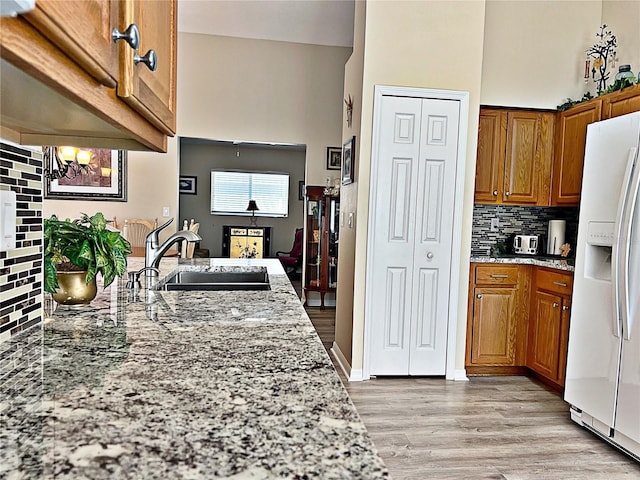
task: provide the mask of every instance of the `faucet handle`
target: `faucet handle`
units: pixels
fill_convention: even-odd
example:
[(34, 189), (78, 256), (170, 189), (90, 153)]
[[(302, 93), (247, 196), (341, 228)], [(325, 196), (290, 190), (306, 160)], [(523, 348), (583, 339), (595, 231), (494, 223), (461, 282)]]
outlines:
[(173, 218), (170, 218), (168, 221), (149, 232), (146, 237), (146, 243), (153, 245), (156, 248), (159, 243), (159, 232), (165, 228), (173, 222)]

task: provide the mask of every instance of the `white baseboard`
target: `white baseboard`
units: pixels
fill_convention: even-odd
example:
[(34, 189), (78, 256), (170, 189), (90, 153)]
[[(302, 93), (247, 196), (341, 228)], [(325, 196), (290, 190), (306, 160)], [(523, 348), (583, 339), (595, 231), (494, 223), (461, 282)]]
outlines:
[(453, 380), (456, 381), (469, 381), (469, 380), (466, 374), (466, 369), (456, 369), (454, 372), (454, 376)]
[(337, 343), (334, 341), (332, 346), (331, 351), (336, 359), (338, 364), (346, 377), (347, 377), (348, 381), (364, 381), (363, 373), (362, 369), (352, 369), (341, 350)]

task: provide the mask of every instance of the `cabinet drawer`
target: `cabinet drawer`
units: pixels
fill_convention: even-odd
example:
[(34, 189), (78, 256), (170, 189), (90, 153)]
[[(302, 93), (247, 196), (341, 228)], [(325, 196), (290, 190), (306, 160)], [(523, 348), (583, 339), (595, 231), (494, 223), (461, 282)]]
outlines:
[(486, 284), (501, 285), (518, 284), (518, 274), (519, 270), (517, 266), (505, 266), (483, 265), (478, 265), (475, 270), (475, 276), (474, 280), (476, 284)]
[(536, 286), (537, 288), (564, 295), (571, 296), (573, 288), (573, 275), (565, 273), (542, 269), (536, 269)]

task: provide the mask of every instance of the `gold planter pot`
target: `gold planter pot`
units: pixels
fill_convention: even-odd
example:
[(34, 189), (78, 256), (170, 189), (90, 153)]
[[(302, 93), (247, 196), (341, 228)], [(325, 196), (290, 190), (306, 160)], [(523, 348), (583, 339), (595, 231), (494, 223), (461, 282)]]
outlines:
[(52, 296), (55, 302), (64, 305), (85, 305), (90, 303), (95, 297), (97, 293), (97, 288), (95, 279), (86, 284), (86, 271), (58, 271), (57, 276), (59, 286), (56, 291)]

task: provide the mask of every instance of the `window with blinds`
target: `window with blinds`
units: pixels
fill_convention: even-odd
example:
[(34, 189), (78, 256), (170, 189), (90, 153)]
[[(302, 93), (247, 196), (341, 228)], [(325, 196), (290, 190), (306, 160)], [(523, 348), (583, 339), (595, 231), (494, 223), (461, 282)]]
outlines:
[(250, 200), (254, 200), (260, 210), (255, 211), (255, 216), (278, 217), (288, 217), (289, 189), (289, 175), (285, 173), (271, 172), (256, 172), (225, 170), (211, 170), (211, 214), (218, 215), (241, 215), (251, 216), (251, 212), (246, 210)]

